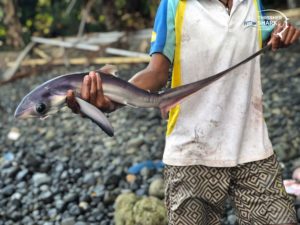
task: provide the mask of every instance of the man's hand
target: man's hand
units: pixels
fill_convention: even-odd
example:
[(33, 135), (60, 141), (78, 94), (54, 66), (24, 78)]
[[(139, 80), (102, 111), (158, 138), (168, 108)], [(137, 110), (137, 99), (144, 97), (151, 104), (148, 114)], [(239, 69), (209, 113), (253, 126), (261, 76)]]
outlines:
[(272, 50), (274, 51), (280, 48), (285, 48), (296, 42), (299, 39), (300, 35), (300, 30), (293, 26), (289, 24), (287, 28), (286, 25), (287, 24), (278, 23), (273, 32), (270, 40), (268, 43), (268, 45), (272, 45)]
[[(85, 76), (81, 87), (81, 98), (86, 101), (90, 103), (105, 112), (109, 112), (113, 111), (117, 108), (117, 104), (108, 99), (103, 93), (102, 82), (100, 77), (96, 72), (92, 71), (87, 75)], [(78, 114), (80, 112), (80, 108), (76, 101), (74, 91), (70, 90), (67, 93), (66, 101), (68, 106), (73, 112)]]

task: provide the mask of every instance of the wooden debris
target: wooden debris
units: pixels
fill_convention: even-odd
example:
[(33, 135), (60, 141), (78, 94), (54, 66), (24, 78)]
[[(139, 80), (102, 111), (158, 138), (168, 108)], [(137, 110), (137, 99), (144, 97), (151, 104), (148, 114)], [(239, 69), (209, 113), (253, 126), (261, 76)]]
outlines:
[(14, 81), (21, 78), (27, 77), (31, 75), (35, 74), (35, 69), (36, 71), (35, 67), (33, 70), (32, 68), (28, 71), (29, 70), (23, 71), (25, 70), (18, 72), (16, 72), (14, 76), (9, 79), (5, 80), (0, 80), (0, 86)]
[[(91, 59), (83, 57), (79, 58), (73, 58), (69, 59), (68, 63), (71, 65), (80, 65), (101, 64), (122, 64), (143, 63), (147, 63), (151, 60), (149, 56), (147, 57), (102, 57)], [(24, 66), (30, 66), (35, 67), (33, 66), (52, 65), (64, 65), (65, 61), (61, 59), (55, 59), (51, 61), (50, 61), (43, 59), (29, 59), (24, 61), (23, 61), (21, 65)], [(9, 61), (8, 66), (10, 66), (14, 63), (10, 62)]]
[(99, 51), (100, 49), (100, 47), (99, 46), (83, 43), (70, 42), (61, 40), (47, 38), (37, 37), (33, 37), (31, 38), (32, 42), (43, 44), (58, 46), (66, 48), (75, 48), (84, 50), (95, 51)]
[[(111, 32), (108, 32), (94, 33), (82, 36), (80, 40), (85, 43), (88, 44), (107, 45), (117, 42), (123, 37), (127, 34), (124, 32), (115, 31)], [(66, 36), (65, 41), (71, 42), (75, 42), (79, 39), (76, 37), (67, 37)]]
[(128, 33), (128, 36), (129, 34), (130, 38), (137, 39), (137, 40), (140, 39), (150, 39), (150, 38), (152, 34), (152, 29), (143, 29), (141, 30), (140, 30)]
[(5, 71), (2, 77), (2, 80), (8, 80), (12, 78), (22, 63), (22, 62), (27, 55), (31, 50), (34, 46), (36, 44), (32, 42), (30, 42), (19, 55), (15, 62), (14, 62), (10, 64), (10, 68)]
[[(142, 30), (131, 32), (114, 31), (108, 32), (101, 32), (86, 34), (81, 37), (80, 41), (89, 44), (103, 45), (107, 45), (120, 41), (121, 38), (128, 37), (125, 39), (132, 39), (140, 41), (145, 39), (150, 40), (152, 29), (142, 29)], [(68, 42), (74, 42), (78, 41), (78, 37), (66, 37), (64, 40)]]
[(130, 57), (141, 57), (145, 58), (150, 57), (147, 54), (138, 52), (131, 51), (120, 49), (107, 47), (105, 51), (107, 54), (111, 54), (116, 55)]
[(37, 47), (36, 46), (33, 50), (34, 53), (40, 57), (44, 59), (49, 60), (52, 58), (44, 52), (44, 51)]
[[(120, 31), (94, 33), (81, 35), (82, 37), (47, 38), (39, 37), (32, 37), (31, 42), (19, 55), (16, 61), (6, 61), (6, 66), (10, 68), (4, 73), (3, 78), (0, 82), (2, 84), (15, 79), (15, 74), (20, 77), (24, 77), (28, 75), (23, 70), (19, 71), (18, 70), (21, 66), (25, 66), (25, 70), (30, 69), (39, 70), (53, 66), (59, 65), (63, 65), (67, 66), (72, 65), (121, 64), (143, 63), (147, 63), (150, 61), (150, 57), (146, 54), (141, 52), (148, 50), (149, 38), (151, 35), (151, 29), (145, 29), (134, 32), (118, 32)], [(120, 42), (129, 44), (131, 47), (134, 42), (133, 49), (139, 49), (136, 51), (131, 51), (107, 47), (111, 44), (115, 43)], [(92, 52), (91, 53), (87, 53), (82, 57), (77, 58), (78, 52), (77, 50), (70, 51), (71, 55), (68, 59), (66, 48), (72, 48), (81, 50), (96, 51), (96, 54)], [(33, 57), (38, 55), (38, 58), (29, 58), (25, 60), (25, 56), (33, 49), (34, 53)], [(105, 52), (109, 54), (115, 55), (119, 57), (98, 57)], [(88, 0), (92, 6), (93, 0)], [(33, 48), (36, 44), (41, 44), (37, 47)], [(82, 33), (80, 28), (79, 37)], [(140, 46), (142, 42), (143, 41), (142, 49)], [(72, 0), (73, 5), (76, 0)], [(132, 43), (126, 43), (130, 40)]]

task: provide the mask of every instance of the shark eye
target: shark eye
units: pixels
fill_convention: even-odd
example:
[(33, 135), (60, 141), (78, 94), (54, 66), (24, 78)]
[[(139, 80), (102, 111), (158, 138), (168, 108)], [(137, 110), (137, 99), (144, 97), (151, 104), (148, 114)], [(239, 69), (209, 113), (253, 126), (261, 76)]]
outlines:
[(40, 114), (46, 113), (45, 112), (46, 108), (46, 104), (42, 103), (38, 103), (36, 106), (36, 111)]

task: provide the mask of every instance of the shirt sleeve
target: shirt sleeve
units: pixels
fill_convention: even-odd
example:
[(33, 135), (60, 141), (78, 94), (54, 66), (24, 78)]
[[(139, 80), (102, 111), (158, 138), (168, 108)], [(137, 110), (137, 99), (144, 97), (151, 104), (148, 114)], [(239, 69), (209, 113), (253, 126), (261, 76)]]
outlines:
[(150, 54), (151, 55), (155, 53), (161, 53), (168, 58), (170, 62), (173, 62), (175, 46), (175, 19), (177, 4), (176, 0), (161, 0), (155, 19), (154, 26), (152, 33), (151, 43)]

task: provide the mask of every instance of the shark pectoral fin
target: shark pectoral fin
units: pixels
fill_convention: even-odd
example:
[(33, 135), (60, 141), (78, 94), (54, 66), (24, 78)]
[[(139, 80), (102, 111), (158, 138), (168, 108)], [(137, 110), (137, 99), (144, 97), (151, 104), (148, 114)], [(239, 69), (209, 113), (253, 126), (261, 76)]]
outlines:
[(84, 115), (86, 116), (99, 126), (104, 132), (110, 136), (112, 136), (114, 135), (114, 131), (112, 126), (107, 118), (103, 113), (103, 112), (91, 104), (77, 97), (76, 96), (76, 100), (80, 107), (80, 112)]

